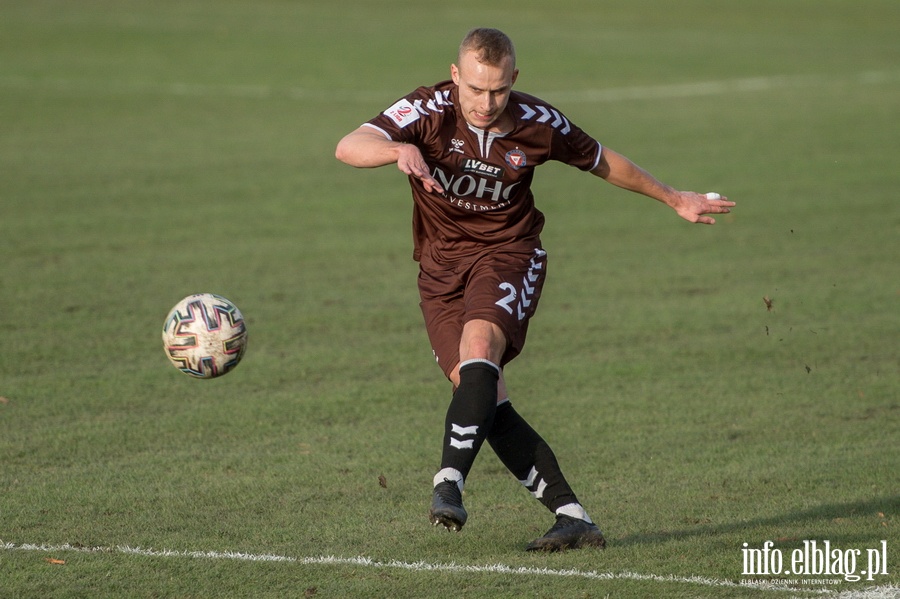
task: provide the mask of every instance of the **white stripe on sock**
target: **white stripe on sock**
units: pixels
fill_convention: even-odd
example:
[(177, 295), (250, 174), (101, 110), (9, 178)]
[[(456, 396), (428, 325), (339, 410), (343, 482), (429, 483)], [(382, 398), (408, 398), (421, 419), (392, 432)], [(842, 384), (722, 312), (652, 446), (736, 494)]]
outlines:
[(577, 503), (571, 503), (561, 507), (556, 510), (556, 515), (564, 515), (583, 520), (589, 523), (593, 523), (583, 507)]
[(461, 368), (468, 365), (478, 363), (483, 363), (488, 365), (494, 368), (500, 374), (501, 370), (499, 366), (491, 361), (486, 359), (471, 359), (460, 363), (459, 367)]
[(454, 468), (444, 468), (435, 475), (433, 481), (433, 485), (435, 486), (448, 480), (456, 482), (461, 492), (462, 492), (464, 483), (462, 475), (460, 471)]

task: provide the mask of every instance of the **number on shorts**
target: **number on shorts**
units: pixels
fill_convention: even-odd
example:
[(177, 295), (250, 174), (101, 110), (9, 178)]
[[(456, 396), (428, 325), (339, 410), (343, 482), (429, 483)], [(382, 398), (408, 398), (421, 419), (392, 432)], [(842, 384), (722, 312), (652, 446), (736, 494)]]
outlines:
[(495, 302), (495, 304), (505, 309), (510, 314), (515, 313), (511, 305), (516, 300), (517, 294), (515, 286), (508, 282), (504, 282), (499, 285), (500, 290), (509, 291), (506, 296)]

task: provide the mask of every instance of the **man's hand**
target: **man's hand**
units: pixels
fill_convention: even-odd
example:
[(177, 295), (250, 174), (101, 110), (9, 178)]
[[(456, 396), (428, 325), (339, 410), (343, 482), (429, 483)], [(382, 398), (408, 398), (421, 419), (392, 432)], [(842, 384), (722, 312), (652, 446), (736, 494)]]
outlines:
[(420, 180), (427, 192), (431, 192), (444, 193), (444, 189), (431, 175), (427, 165), (418, 147), (410, 144), (401, 144), (398, 150), (397, 167), (404, 173)]
[(597, 166), (590, 172), (619, 187), (648, 196), (666, 204), (676, 211), (679, 216), (692, 223), (715, 224), (715, 219), (705, 215), (729, 213), (731, 207), (737, 205), (716, 193), (702, 194), (686, 191), (679, 191), (660, 182), (649, 173), (624, 156), (604, 146)]
[(390, 140), (373, 128), (362, 126), (342, 138), (338, 145), (335, 153), (337, 159), (356, 168), (373, 168), (395, 163), (402, 172), (420, 180), (428, 192), (444, 193), (444, 189), (439, 184), (431, 175), (420, 150), (414, 145)]
[(716, 193), (702, 194), (691, 192), (676, 192), (667, 198), (667, 202), (679, 216), (690, 222), (711, 225), (716, 223), (715, 219), (705, 215), (710, 214), (724, 214), (730, 212), (730, 208), (736, 205), (734, 201), (728, 201), (727, 197), (723, 197)]

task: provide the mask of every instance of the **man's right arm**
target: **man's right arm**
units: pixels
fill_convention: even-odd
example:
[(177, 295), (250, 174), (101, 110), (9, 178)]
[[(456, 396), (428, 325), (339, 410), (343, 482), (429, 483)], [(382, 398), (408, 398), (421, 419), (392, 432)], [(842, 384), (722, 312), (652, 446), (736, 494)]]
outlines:
[(336, 158), (345, 163), (358, 168), (372, 168), (394, 163), (398, 161), (401, 143), (390, 140), (381, 132), (371, 127), (364, 125), (348, 134), (338, 143), (335, 154)]
[(338, 143), (335, 153), (337, 159), (349, 165), (359, 168), (373, 168), (395, 163), (401, 171), (422, 181), (427, 192), (443, 193), (443, 189), (432, 176), (420, 150), (414, 145), (390, 140), (379, 131), (364, 124), (347, 135)]

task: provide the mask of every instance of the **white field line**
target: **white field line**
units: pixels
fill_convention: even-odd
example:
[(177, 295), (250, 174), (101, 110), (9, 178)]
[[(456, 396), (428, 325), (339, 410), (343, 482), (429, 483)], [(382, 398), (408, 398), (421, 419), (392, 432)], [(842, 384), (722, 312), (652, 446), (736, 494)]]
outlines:
[[(368, 90), (349, 92), (332, 89), (315, 89), (261, 84), (257, 85), (223, 85), (188, 83), (170, 83), (139, 81), (119, 81), (13, 76), (0, 76), (0, 88), (63, 93), (107, 94), (147, 94), (192, 97), (229, 97), (261, 100), (278, 97), (302, 100), (354, 103), (385, 102), (395, 97), (395, 92)], [(653, 100), (741, 94), (783, 89), (798, 89), (819, 88), (834, 84), (867, 85), (883, 85), (900, 81), (900, 71), (866, 71), (853, 74), (797, 75), (740, 78), (697, 82), (593, 89), (546, 91), (536, 94), (557, 103), (602, 103), (641, 100)]]
[(900, 71), (866, 71), (854, 75), (834, 76), (806, 75), (757, 77), (677, 84), (672, 84), (572, 91), (550, 92), (544, 95), (552, 96), (554, 102), (566, 102), (595, 103), (637, 100), (648, 100), (671, 99), (708, 96), (733, 95), (783, 89), (819, 88), (834, 84), (875, 85), (900, 81)]
[(900, 596), (900, 587), (892, 586), (873, 587), (840, 593), (831, 589), (782, 585), (771, 583), (738, 583), (726, 580), (696, 576), (683, 577), (671, 575), (644, 574), (632, 572), (604, 572), (508, 566), (501, 564), (479, 566), (450, 563), (404, 562), (395, 560), (379, 561), (364, 557), (343, 558), (334, 556), (294, 557), (271, 554), (253, 554), (238, 552), (158, 550), (127, 546), (103, 547), (85, 547), (66, 544), (58, 545), (14, 544), (0, 540), (0, 549), (8, 551), (28, 551), (52, 554), (58, 554), (67, 552), (124, 554), (155, 558), (181, 558), (259, 562), (282, 562), (303, 565), (327, 565), (406, 570), (410, 571), (475, 574), (505, 574), (520, 576), (570, 577), (601, 581), (628, 580), (695, 585), (710, 587), (749, 588), (763, 591), (790, 592), (828, 596), (837, 599), (888, 599)]

